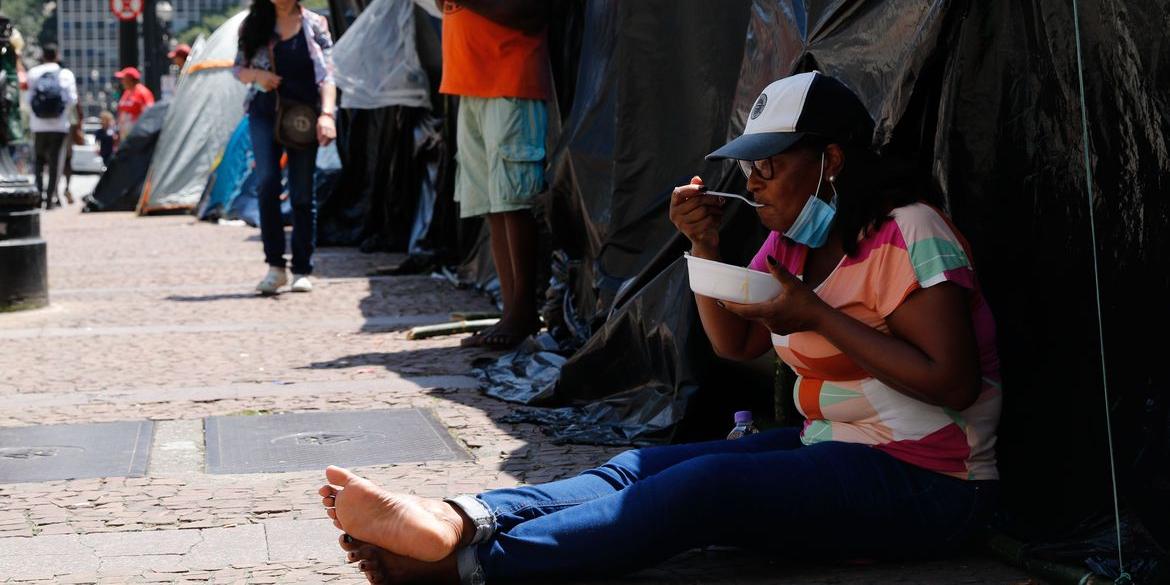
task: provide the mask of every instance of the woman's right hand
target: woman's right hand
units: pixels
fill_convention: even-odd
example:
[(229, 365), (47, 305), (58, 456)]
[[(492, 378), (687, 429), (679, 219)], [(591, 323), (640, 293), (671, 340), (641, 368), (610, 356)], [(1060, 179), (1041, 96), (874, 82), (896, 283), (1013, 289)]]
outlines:
[(691, 242), (693, 255), (710, 259), (716, 259), (718, 255), (719, 237), (719, 229), (723, 212), (724, 199), (720, 197), (710, 197), (703, 194), (705, 187), (701, 178), (695, 175), (688, 184), (675, 188), (672, 193), (669, 211), (670, 220)]
[(279, 76), (269, 71), (257, 70), (254, 78), (254, 82), (266, 91), (271, 91), (279, 87), (282, 78)]

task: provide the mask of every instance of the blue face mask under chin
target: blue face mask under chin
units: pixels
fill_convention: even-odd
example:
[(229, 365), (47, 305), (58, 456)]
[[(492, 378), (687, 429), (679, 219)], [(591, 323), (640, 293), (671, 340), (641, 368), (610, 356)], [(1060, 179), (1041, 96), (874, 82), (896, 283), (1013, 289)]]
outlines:
[(816, 192), (809, 197), (794, 223), (784, 234), (787, 238), (812, 248), (818, 248), (824, 245), (827, 240), (835, 215), (838, 198), (835, 186), (830, 180), (830, 184), (834, 194), (832, 202), (826, 202), (819, 198), (819, 192), (823, 178), (824, 168), (824, 153), (821, 155), (821, 169)]

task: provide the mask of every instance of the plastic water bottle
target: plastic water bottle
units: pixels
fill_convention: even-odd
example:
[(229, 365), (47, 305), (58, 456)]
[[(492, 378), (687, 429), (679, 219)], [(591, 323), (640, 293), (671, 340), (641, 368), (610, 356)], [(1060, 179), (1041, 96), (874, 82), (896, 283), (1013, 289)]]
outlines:
[(734, 415), (735, 426), (728, 436), (728, 440), (732, 440), (739, 439), (745, 436), (758, 433), (759, 432), (753, 423), (753, 419), (751, 411), (737, 411)]

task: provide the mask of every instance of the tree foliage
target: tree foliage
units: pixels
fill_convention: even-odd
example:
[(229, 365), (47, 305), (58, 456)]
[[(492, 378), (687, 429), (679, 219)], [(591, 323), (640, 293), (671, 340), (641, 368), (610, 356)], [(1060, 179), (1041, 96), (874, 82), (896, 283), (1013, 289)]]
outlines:
[(208, 36), (233, 16), (243, 9), (238, 5), (232, 5), (220, 11), (216, 12), (207, 12), (203, 14), (199, 22), (178, 33), (177, 38), (179, 43), (193, 44), (196, 39), (201, 35)]
[(33, 48), (48, 42), (57, 42), (56, 2), (47, 2), (43, 0), (3, 0), (0, 4), (0, 10), (9, 18), (25, 39), (26, 44), (25, 55), (39, 54), (39, 51), (29, 51)]

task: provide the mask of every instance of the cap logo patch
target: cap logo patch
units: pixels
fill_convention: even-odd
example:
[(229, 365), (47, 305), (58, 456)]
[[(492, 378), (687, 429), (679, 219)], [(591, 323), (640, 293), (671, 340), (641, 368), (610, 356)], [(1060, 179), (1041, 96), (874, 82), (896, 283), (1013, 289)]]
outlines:
[(750, 119), (754, 119), (758, 118), (761, 114), (767, 102), (767, 95), (762, 93), (758, 98), (755, 103), (751, 111), (750, 115)]

